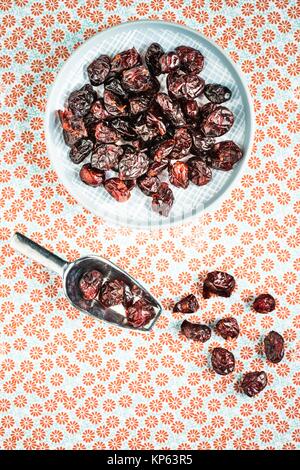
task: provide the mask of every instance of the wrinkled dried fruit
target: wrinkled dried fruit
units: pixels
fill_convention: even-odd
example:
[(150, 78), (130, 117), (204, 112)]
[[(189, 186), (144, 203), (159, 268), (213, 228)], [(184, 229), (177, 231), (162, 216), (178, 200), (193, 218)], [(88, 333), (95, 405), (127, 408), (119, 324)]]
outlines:
[(275, 309), (275, 300), (273, 296), (269, 294), (260, 294), (255, 300), (253, 304), (253, 309), (259, 313), (261, 313), (265, 314), (269, 313)]
[(96, 59), (88, 66), (87, 71), (89, 78), (90, 81), (92, 85), (97, 86), (101, 85), (105, 80), (107, 77), (110, 71), (110, 58), (106, 55), (101, 55)]
[(264, 350), (267, 358), (270, 362), (274, 363), (278, 363), (283, 359), (284, 355), (284, 340), (282, 336), (278, 333), (274, 331), (272, 331), (268, 333), (268, 334), (264, 339)]
[(100, 300), (101, 302), (106, 308), (117, 305), (123, 305), (125, 298), (125, 283), (121, 280), (116, 279), (111, 281), (106, 281), (103, 285), (101, 289)]
[(180, 61), (180, 66), (184, 71), (188, 73), (192, 73), (196, 74), (201, 72), (203, 68), (204, 64), (204, 58), (200, 51), (188, 46), (180, 46), (175, 49)]
[(204, 80), (200, 77), (196, 75), (192, 75), (186, 74), (181, 71), (176, 71), (169, 74), (167, 78), (167, 86), (169, 93), (172, 98), (181, 99), (193, 99), (199, 96), (202, 92), (204, 88), (205, 84)]
[(189, 159), (187, 163), (188, 167), (188, 174), (190, 181), (191, 181), (196, 185), (201, 186), (205, 185), (209, 183), (212, 177), (212, 173), (210, 168), (208, 167), (207, 167), (206, 163), (199, 158), (195, 157)]
[(102, 185), (104, 181), (105, 177), (105, 175), (103, 171), (97, 169), (92, 167), (89, 163), (83, 165), (80, 171), (79, 175), (81, 180), (86, 184), (90, 186), (96, 187)]
[(142, 192), (147, 196), (150, 196), (158, 191), (160, 184), (160, 180), (155, 176), (149, 176), (147, 175), (140, 178), (139, 179), (137, 183)]
[(68, 146), (73, 146), (77, 142), (88, 135), (86, 129), (85, 124), (82, 118), (75, 117), (71, 111), (67, 109), (63, 110), (59, 110), (58, 115), (60, 119), (63, 130), (63, 134), (65, 142)]
[(207, 158), (207, 164), (211, 167), (218, 170), (228, 171), (231, 170), (235, 163), (236, 163), (242, 158), (243, 154), (240, 148), (232, 141), (223, 141), (215, 144), (212, 149)]
[(95, 101), (91, 107), (90, 110), (89, 114), (85, 117), (85, 121), (91, 124), (94, 123), (108, 119), (110, 116), (106, 109), (105, 110), (103, 99), (98, 99), (100, 100)]
[(79, 288), (82, 295), (85, 300), (92, 300), (96, 298), (100, 290), (103, 278), (103, 277), (102, 273), (97, 270), (92, 270), (84, 273), (80, 279), (79, 284)]
[(213, 370), (217, 373), (221, 375), (228, 375), (228, 374), (233, 372), (235, 368), (235, 359), (233, 354), (225, 348), (218, 347), (213, 349), (211, 356), (211, 362)]
[(128, 324), (136, 328), (140, 328), (148, 324), (155, 316), (155, 311), (153, 306), (148, 302), (144, 299), (139, 299), (131, 306), (126, 309), (126, 315)]
[(177, 187), (183, 188), (185, 189), (187, 188), (189, 184), (189, 180), (188, 176), (189, 170), (187, 163), (179, 161), (177, 161), (169, 166), (169, 177), (170, 183)]
[(149, 71), (145, 66), (141, 65), (124, 71), (122, 75), (122, 84), (124, 88), (128, 91), (132, 93), (142, 93), (147, 92), (153, 88), (154, 83)]
[(134, 179), (138, 178), (147, 172), (149, 164), (149, 160), (147, 156), (144, 152), (140, 152), (132, 151), (129, 149), (125, 149), (124, 155), (121, 159), (119, 163), (119, 173), (121, 179)]
[(130, 191), (124, 181), (123, 181), (118, 178), (111, 178), (107, 180), (106, 180), (104, 184), (104, 186), (108, 193), (115, 199), (119, 202), (123, 202), (127, 201), (130, 197), (131, 195)]
[(156, 95), (156, 101), (160, 107), (163, 113), (170, 122), (176, 127), (186, 126), (186, 120), (183, 114), (183, 112), (178, 102), (173, 100), (166, 94), (161, 92)]
[(128, 120), (119, 118), (117, 118), (110, 121), (110, 126), (120, 134), (124, 140), (129, 140), (129, 141), (137, 138), (137, 134), (136, 133), (133, 129), (131, 124)]
[(163, 136), (166, 132), (166, 127), (161, 117), (161, 116), (155, 114), (149, 110), (145, 115), (141, 115), (137, 118), (136, 123), (134, 128), (136, 132), (139, 136), (144, 142), (148, 142), (156, 138)]
[(181, 331), (184, 336), (189, 339), (191, 339), (195, 341), (199, 341), (203, 343), (209, 340), (211, 336), (211, 330), (208, 326), (200, 324), (197, 324), (184, 320), (181, 326)]
[(217, 271), (212, 272), (208, 273), (203, 285), (203, 298), (209, 298), (211, 294), (215, 294), (224, 297), (230, 297), (231, 294), (235, 286), (235, 281), (234, 277), (229, 274), (225, 272)]
[(141, 95), (134, 97), (129, 100), (130, 110), (130, 111), (133, 115), (137, 115), (146, 111), (150, 106), (153, 99), (153, 96), (149, 95)]
[(162, 55), (159, 60), (160, 65), (161, 69), (161, 73), (168, 73), (179, 68), (180, 63), (178, 55), (173, 51), (172, 51)]
[(168, 161), (167, 161), (161, 160), (163, 161), (155, 161), (150, 163), (149, 167), (147, 172), (148, 176), (156, 176), (163, 172), (166, 169), (168, 165)]
[(206, 136), (219, 137), (223, 135), (228, 132), (233, 125), (234, 121), (234, 115), (230, 110), (223, 106), (219, 106), (213, 111), (205, 118), (203, 120), (201, 126), (202, 130)]
[(197, 311), (199, 308), (199, 304), (196, 298), (193, 294), (191, 294), (183, 298), (178, 302), (175, 305), (173, 309), (174, 312), (180, 312), (185, 314), (189, 313), (193, 313)]
[(91, 140), (87, 139), (81, 139), (81, 140), (77, 142), (72, 146), (69, 154), (70, 158), (73, 162), (73, 163), (78, 164), (82, 162), (91, 152), (93, 148), (93, 143)]
[(95, 126), (95, 137), (98, 142), (105, 143), (115, 143), (119, 141), (120, 139), (120, 135), (113, 129), (108, 126), (104, 123), (101, 122)]
[(167, 159), (171, 153), (175, 145), (175, 141), (172, 137), (158, 144), (154, 149), (152, 153), (153, 158), (156, 162), (160, 162)]
[(180, 159), (188, 155), (192, 145), (192, 140), (191, 136), (189, 132), (186, 128), (180, 128), (175, 131), (174, 135), (174, 139), (175, 143), (172, 151), (169, 157), (171, 159)]
[(216, 329), (217, 333), (225, 339), (232, 338), (237, 338), (239, 334), (240, 331), (238, 323), (236, 319), (232, 317), (228, 317), (222, 319), (218, 321), (216, 325)]
[(107, 112), (113, 116), (124, 116), (128, 114), (127, 107), (127, 105), (124, 100), (123, 100), (117, 95), (108, 90), (105, 90), (103, 95), (104, 105)]
[(158, 193), (153, 194), (152, 199), (152, 210), (166, 217), (168, 216), (174, 201), (174, 197), (173, 193), (168, 184), (168, 183), (163, 182), (160, 186), (157, 192)]
[(190, 99), (183, 101), (182, 106), (182, 107), (184, 114), (188, 121), (195, 122), (199, 119), (200, 108), (196, 100), (192, 99)]
[(161, 56), (165, 53), (161, 46), (157, 43), (152, 43), (148, 48), (145, 55), (145, 61), (147, 66), (151, 73), (152, 74), (156, 76), (161, 74), (161, 69), (160, 60)]
[(116, 77), (111, 77), (105, 82), (104, 89), (108, 91), (109, 91), (118, 96), (124, 99), (127, 99), (128, 96), (126, 91), (123, 88), (120, 79)]
[(115, 56), (111, 61), (111, 71), (119, 73), (123, 71), (124, 70), (129, 69), (141, 63), (141, 58), (139, 54), (135, 48), (134, 47), (130, 49), (117, 54)]
[(251, 397), (258, 394), (259, 393), (266, 387), (267, 383), (267, 376), (265, 372), (263, 371), (257, 371), (253, 372), (250, 372), (245, 374), (241, 383), (241, 388), (245, 394)]
[(210, 152), (213, 148), (215, 143), (215, 139), (216, 138), (212, 137), (205, 136), (201, 130), (194, 130), (196, 131), (192, 131), (192, 141), (193, 139), (192, 151), (198, 155), (201, 156), (203, 155), (205, 157), (209, 151)]
[(91, 159), (91, 163), (92, 167), (104, 171), (114, 170), (118, 168), (119, 160), (123, 153), (123, 148), (119, 146), (112, 144), (99, 144), (95, 149), (92, 155)]
[(204, 94), (209, 101), (216, 104), (220, 104), (227, 101), (231, 98), (231, 90), (225, 86), (218, 84), (206, 84), (204, 90)]
[(76, 117), (83, 117), (89, 113), (91, 106), (96, 99), (97, 95), (91, 85), (87, 84), (82, 87), (81, 89), (73, 91), (69, 96), (68, 101), (68, 107)]

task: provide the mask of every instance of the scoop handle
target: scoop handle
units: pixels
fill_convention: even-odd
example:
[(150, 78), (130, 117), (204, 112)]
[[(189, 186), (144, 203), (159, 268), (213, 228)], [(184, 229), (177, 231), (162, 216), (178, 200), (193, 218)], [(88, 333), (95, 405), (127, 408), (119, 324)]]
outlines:
[(67, 263), (67, 262), (49, 251), (25, 236), (17, 232), (14, 235), (11, 241), (11, 246), (18, 251), (40, 264), (62, 276), (63, 275), (64, 267)]

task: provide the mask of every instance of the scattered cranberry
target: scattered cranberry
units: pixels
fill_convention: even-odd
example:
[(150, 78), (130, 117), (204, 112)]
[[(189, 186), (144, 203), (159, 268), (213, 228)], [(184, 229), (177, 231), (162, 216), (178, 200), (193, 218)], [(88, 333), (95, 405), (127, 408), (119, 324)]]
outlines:
[(123, 281), (117, 279), (110, 281), (106, 281), (103, 285), (101, 289), (100, 299), (102, 304), (107, 308), (112, 306), (119, 305), (123, 305), (124, 301), (125, 291), (125, 285)]
[(199, 308), (199, 304), (196, 298), (193, 294), (191, 294), (183, 298), (178, 302), (175, 305), (173, 311), (176, 312), (180, 312), (185, 314), (189, 313), (193, 313), (197, 311)]
[(179, 58), (177, 54), (172, 51), (162, 55), (159, 60), (160, 65), (161, 69), (161, 73), (168, 73), (174, 70), (179, 68)]
[(170, 183), (177, 187), (180, 187), (185, 189), (187, 188), (189, 184), (188, 173), (189, 169), (187, 163), (180, 161), (178, 161), (169, 166), (169, 177)]
[(182, 69), (186, 72), (196, 74), (202, 71), (204, 64), (204, 58), (200, 51), (188, 46), (178, 46), (175, 50), (179, 58)]
[(224, 297), (230, 297), (231, 294), (235, 286), (235, 279), (229, 274), (224, 272), (219, 271), (215, 271), (208, 273), (204, 281), (203, 290), (203, 298), (209, 298), (211, 294), (215, 294)]
[(128, 324), (136, 328), (142, 327), (148, 324), (155, 316), (155, 311), (152, 305), (144, 299), (139, 299), (131, 306), (126, 309), (126, 315)]
[(80, 171), (79, 175), (81, 180), (86, 184), (90, 186), (96, 187), (102, 185), (104, 181), (105, 177), (105, 173), (102, 171), (92, 167), (91, 164), (88, 163), (83, 165)]
[(222, 319), (218, 321), (216, 325), (216, 329), (217, 333), (225, 339), (232, 338), (237, 338), (239, 334), (240, 331), (238, 323), (236, 319), (232, 317), (228, 317)]
[(268, 333), (268, 334), (264, 339), (264, 348), (266, 356), (269, 361), (273, 363), (278, 363), (283, 359), (284, 355), (284, 340), (282, 336), (278, 333), (274, 331), (272, 331)]
[(221, 375), (226, 375), (233, 372), (235, 368), (235, 359), (233, 354), (225, 348), (218, 347), (213, 349), (211, 357), (211, 361), (213, 369), (215, 372)]
[(258, 394), (259, 393), (266, 387), (267, 383), (267, 376), (265, 372), (263, 371), (257, 371), (253, 372), (250, 372), (245, 374), (241, 383), (241, 387), (244, 393), (250, 397), (254, 397), (253, 396)]
[(117, 54), (114, 57), (111, 61), (111, 70), (112, 72), (116, 72), (118, 73), (123, 71), (124, 70), (129, 69), (141, 63), (141, 58), (139, 54), (135, 48), (130, 49)]
[(88, 300), (92, 300), (96, 298), (100, 290), (103, 278), (103, 275), (97, 270), (93, 270), (91, 271), (85, 272), (80, 279), (79, 284), (79, 288), (84, 299)]
[(209, 101), (216, 104), (220, 104), (227, 101), (231, 98), (231, 90), (225, 86), (223, 86), (219, 84), (207, 84), (204, 89), (204, 94)]
[(127, 186), (126, 183), (118, 178), (111, 178), (107, 180), (106, 180), (104, 184), (104, 186), (108, 193), (115, 199), (119, 202), (125, 202), (129, 199), (131, 195), (130, 190)]
[(260, 294), (255, 300), (253, 304), (253, 307), (256, 312), (265, 314), (269, 313), (275, 309), (275, 300), (272, 295), (268, 294)]
[(96, 59), (88, 66), (87, 70), (89, 78), (90, 81), (92, 85), (97, 86), (101, 85), (104, 82), (110, 71), (110, 58), (106, 55), (102, 55)]
[(184, 320), (181, 326), (181, 331), (182, 333), (186, 338), (191, 339), (195, 341), (205, 342), (209, 340), (211, 336), (211, 331), (209, 327), (205, 325), (192, 323), (186, 320)]
[(153, 211), (158, 213), (166, 217), (168, 216), (174, 201), (174, 197), (172, 191), (167, 183), (161, 183), (161, 184), (157, 192), (153, 194), (152, 199), (152, 207)]

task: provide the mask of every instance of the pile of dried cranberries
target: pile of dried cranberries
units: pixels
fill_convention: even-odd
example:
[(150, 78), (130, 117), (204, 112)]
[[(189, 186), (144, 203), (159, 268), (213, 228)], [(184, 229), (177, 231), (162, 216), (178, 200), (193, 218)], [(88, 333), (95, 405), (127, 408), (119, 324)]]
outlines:
[[(235, 287), (235, 279), (229, 274), (218, 270), (208, 273), (203, 285), (203, 297), (208, 298), (213, 294), (225, 297), (230, 296)], [(224, 375), (232, 373), (235, 368), (235, 358), (232, 352), (222, 347), (215, 347), (211, 353), (211, 364), (212, 368), (217, 374)], [(282, 336), (275, 331), (270, 331), (264, 338), (263, 342), (265, 355), (268, 360), (273, 363), (278, 363), (284, 358), (284, 340)], [(261, 392), (266, 386), (268, 382), (267, 375), (263, 370), (245, 373), (239, 387), (245, 394), (251, 397)], [(181, 326), (181, 333), (187, 338), (196, 341), (205, 342), (209, 340), (211, 336), (211, 328), (206, 325), (194, 323), (184, 320)], [(240, 330), (237, 320), (232, 317), (226, 317), (218, 321), (215, 326), (215, 330), (217, 334), (225, 339), (236, 338), (239, 336)], [(199, 308), (199, 304), (194, 294), (189, 294), (174, 305), (174, 312), (179, 312), (184, 314), (195, 313)], [(265, 314), (269, 313), (275, 309), (275, 299), (269, 294), (260, 294), (254, 301), (252, 307), (256, 312)]]
[[(167, 217), (174, 202), (174, 196), (170, 185), (186, 189), (190, 182), (199, 186), (205, 185), (212, 179), (212, 169), (228, 171), (242, 158), (242, 151), (232, 140), (215, 141), (227, 133), (234, 123), (234, 114), (222, 104), (231, 98), (231, 90), (219, 84), (206, 84), (199, 75), (204, 65), (204, 58), (200, 51), (188, 46), (175, 47), (175, 51), (165, 52), (159, 44), (153, 43), (147, 49), (144, 60), (135, 48), (124, 51), (112, 58), (102, 54), (86, 68), (90, 83), (71, 93), (68, 98), (65, 109), (58, 111), (66, 144), (70, 147), (70, 159), (77, 165), (89, 157), (89, 162), (81, 166), (80, 177), (83, 182), (94, 187), (103, 186), (107, 192), (119, 202), (127, 201), (136, 185), (147, 196), (152, 197), (152, 210)], [(165, 75), (168, 93), (161, 92), (157, 76)], [(160, 178), (165, 169), (168, 174), (169, 182), (162, 182)], [(101, 95), (93, 88), (101, 85)]]

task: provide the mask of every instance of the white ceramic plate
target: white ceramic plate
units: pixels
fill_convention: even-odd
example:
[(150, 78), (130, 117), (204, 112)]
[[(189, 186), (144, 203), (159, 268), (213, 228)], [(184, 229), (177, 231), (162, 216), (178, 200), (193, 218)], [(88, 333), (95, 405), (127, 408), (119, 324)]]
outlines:
[[(125, 23), (108, 29), (95, 35), (78, 48), (65, 63), (56, 78), (48, 99), (45, 122), (47, 149), (54, 167), (61, 181), (76, 200), (87, 209), (111, 222), (141, 228), (152, 227), (181, 222), (192, 216), (215, 206), (234, 183), (236, 184), (246, 166), (253, 139), (254, 117), (250, 96), (240, 72), (228, 56), (216, 45), (197, 32), (186, 27), (170, 23), (157, 21), (140, 21)], [(134, 47), (143, 55), (151, 42), (159, 42), (166, 51), (172, 50), (178, 45), (188, 45), (200, 50), (205, 58), (205, 66), (201, 74), (207, 83), (220, 83), (229, 87), (232, 92), (232, 99), (225, 104), (233, 111), (235, 118), (235, 124), (228, 133), (216, 140), (233, 140), (243, 149), (244, 157), (231, 171), (227, 172), (213, 170), (213, 179), (208, 185), (201, 187), (190, 184), (186, 190), (172, 186), (175, 198), (174, 204), (168, 219), (151, 211), (151, 198), (148, 198), (136, 188), (132, 192), (131, 198), (125, 203), (118, 203), (101, 187), (93, 188), (82, 183), (79, 177), (80, 166), (73, 164), (68, 156), (69, 149), (65, 144), (56, 111), (63, 108), (70, 92), (88, 83), (86, 68), (88, 64), (101, 54), (114, 55), (118, 52)], [(161, 75), (162, 90), (164, 87), (164, 79)]]

